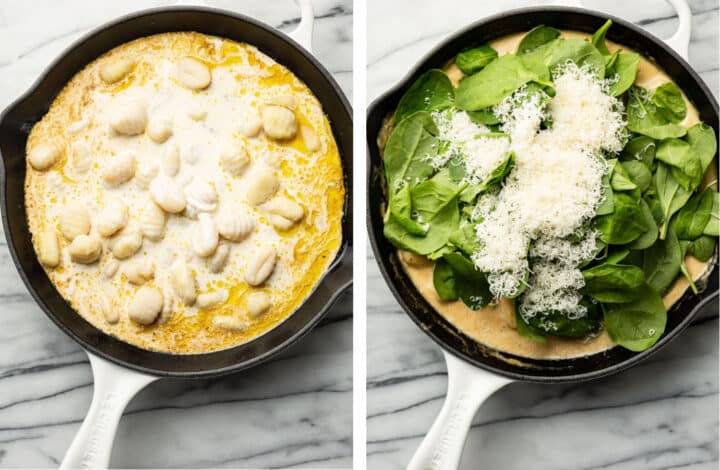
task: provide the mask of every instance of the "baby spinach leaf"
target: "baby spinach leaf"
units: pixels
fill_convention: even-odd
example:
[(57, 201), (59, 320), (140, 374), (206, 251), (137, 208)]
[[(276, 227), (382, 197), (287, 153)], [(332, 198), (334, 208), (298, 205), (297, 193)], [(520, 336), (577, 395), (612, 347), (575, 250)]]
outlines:
[(435, 263), (433, 271), (433, 283), (435, 290), (442, 301), (455, 301), (459, 299), (455, 285), (455, 274), (452, 268), (447, 261), (440, 257)]
[(598, 77), (604, 77), (605, 71), (605, 60), (600, 52), (589, 42), (579, 38), (565, 39), (558, 38), (536, 48), (522, 56), (524, 60), (531, 62), (539, 62), (543, 64), (551, 71), (557, 66), (572, 61), (580, 67), (586, 66), (595, 73)]
[(686, 190), (691, 191), (697, 187), (702, 179), (703, 175), (703, 171), (699, 157), (691, 149), (691, 145), (687, 142), (683, 140), (675, 138), (668, 138), (660, 142), (656, 152), (656, 158), (672, 166), (672, 174), (676, 181)]
[(642, 212), (643, 220), (647, 228), (647, 230), (639, 237), (628, 246), (631, 248), (637, 250), (643, 250), (653, 245), (659, 236), (659, 229), (651, 211), (644, 199), (640, 199), (640, 207)]
[(431, 69), (421, 75), (410, 87), (401, 98), (395, 111), (394, 120), (396, 125), (400, 123), (407, 117), (418, 111), (430, 111), (444, 109), (451, 107), (454, 101), (454, 89), (448, 77), (443, 71), (435, 69)]
[(430, 114), (426, 112), (418, 112), (400, 122), (395, 128), (389, 138), (383, 153), (383, 158), (387, 184), (391, 194), (408, 184), (412, 186), (432, 175), (434, 169), (429, 162), (437, 155), (438, 142), (436, 137), (438, 132), (437, 128)]
[(713, 191), (713, 203), (708, 223), (704, 229), (703, 234), (717, 237), (720, 233), (720, 195), (717, 191)]
[(552, 310), (547, 312), (537, 314), (533, 317), (525, 319), (526, 323), (534, 330), (538, 333), (557, 337), (576, 338), (585, 337), (600, 330), (600, 317), (597, 305), (584, 300), (580, 302), (587, 308), (587, 313), (584, 317), (573, 319), (569, 318), (566, 313)]
[(643, 269), (645, 273), (646, 281), (653, 289), (661, 294), (663, 294), (675, 280), (679, 272), (682, 259), (682, 252), (677, 238), (673, 230), (669, 230), (667, 234), (665, 240), (658, 240), (649, 248), (643, 252)]
[(609, 178), (607, 175), (603, 175), (602, 180), (602, 193), (603, 197), (602, 201), (596, 210), (596, 215), (604, 215), (611, 214), (614, 210), (614, 197)]
[(507, 54), (497, 58), (480, 71), (461, 80), (456, 93), (456, 105), (461, 109), (471, 111), (486, 109), (499, 103), (507, 96), (523, 85), (538, 78), (537, 74), (525, 66), (522, 59), (512, 54)]
[(466, 75), (470, 75), (480, 70), (493, 60), (498, 57), (497, 51), (488, 45), (484, 45), (461, 52), (456, 56), (455, 61), (459, 69)]
[(621, 249), (611, 253), (607, 256), (606, 263), (609, 264), (618, 264), (626, 258), (630, 253), (630, 249)]
[(555, 39), (561, 35), (560, 31), (552, 27), (541, 25), (539, 25), (530, 30), (522, 39), (518, 47), (517, 54), (520, 55), (530, 51)]
[(709, 260), (712, 256), (714, 254), (717, 243), (717, 238), (706, 235), (702, 235), (697, 239), (691, 242), (690, 243), (687, 248), (687, 253), (700, 261), (705, 262)]
[(472, 122), (476, 124), (481, 124), (487, 126), (493, 125), (500, 124), (500, 121), (494, 114), (491, 110), (481, 110), (477, 111), (466, 111)]
[(681, 259), (680, 270), (683, 275), (686, 279), (693, 293), (696, 295), (700, 292), (699, 291), (690, 272), (688, 271), (685, 259), (687, 251), (691, 242), (686, 240), (680, 240), (679, 243), (681, 251)]
[(619, 53), (616, 60), (607, 67), (606, 74), (607, 77), (616, 77), (609, 88), (610, 95), (616, 97), (621, 95), (630, 88), (635, 81), (640, 60), (639, 54), (635, 53)]
[(687, 113), (687, 108), (680, 89), (677, 85), (672, 82), (668, 82), (659, 86), (655, 91), (652, 98), (652, 102), (657, 106), (659, 112), (670, 122), (677, 123), (683, 120)]
[(613, 245), (623, 245), (632, 242), (645, 232), (647, 228), (644, 222), (641, 210), (636, 201), (631, 197), (623, 193), (618, 193), (614, 195), (614, 211), (609, 214), (600, 216), (596, 218), (596, 227), (599, 232), (599, 237), (603, 242)]
[(658, 227), (663, 223), (664, 219), (663, 214), (663, 210), (657, 197), (654, 195), (647, 194), (644, 199), (652, 215), (653, 219), (655, 223)]
[(520, 313), (518, 308), (515, 308), (515, 317), (516, 329), (519, 335), (525, 338), (541, 343), (546, 343), (547, 339), (544, 333), (538, 331), (533, 328), (528, 324)]
[(608, 19), (592, 36), (591, 41), (592, 45), (603, 55), (610, 55), (610, 52), (607, 47), (605, 41), (606, 34), (608, 30), (612, 24), (612, 21)]
[(479, 246), (476, 237), (475, 224), (474, 224), (468, 220), (462, 220), (456, 233), (451, 234), (449, 238), (449, 242), (456, 247), (463, 253), (468, 256), (469, 256), (478, 251)]
[(585, 282), (583, 293), (588, 295), (600, 302), (607, 303), (622, 303), (631, 301), (636, 298), (638, 289), (645, 283), (645, 276), (643, 270), (636, 266), (605, 263), (586, 270), (582, 272)]
[(701, 192), (690, 198), (688, 202), (678, 211), (675, 221), (674, 226), (677, 237), (681, 240), (694, 240), (701, 236), (710, 218), (713, 204), (713, 191), (709, 188)]
[(649, 137), (643, 135), (634, 137), (627, 142), (622, 152), (623, 159), (630, 161), (635, 160), (640, 161), (649, 168), (651, 168), (655, 158), (656, 148), (656, 144), (655, 140)]
[(649, 188), (652, 183), (652, 175), (648, 167), (643, 163), (636, 160), (626, 161), (620, 162), (620, 164), (624, 169), (626, 173), (635, 184), (640, 191), (644, 193)]
[(661, 297), (650, 285), (644, 285), (640, 287), (637, 299), (629, 303), (603, 305), (605, 328), (613, 342), (627, 349), (637, 352), (647, 349), (654, 345), (664, 332), (667, 318), (667, 314)]
[(685, 205), (692, 193), (686, 190), (676, 181), (671, 172), (666, 165), (660, 163), (655, 172), (653, 180), (657, 197), (661, 208), (662, 208), (663, 222), (660, 231), (660, 239), (664, 239), (666, 235), (669, 222), (672, 215)]
[(467, 186), (460, 196), (461, 201), (468, 203), (472, 203), (479, 194), (485, 192), (491, 187), (502, 182), (513, 168), (515, 160), (515, 154), (511, 150), (506, 157), (488, 176), (484, 181), (478, 184), (472, 184)]
[(485, 276), (482, 272), (476, 270), (474, 264), (470, 260), (460, 253), (455, 252), (446, 254), (442, 257), (451, 267), (454, 274), (455, 290), (459, 299), (463, 301), (470, 309), (477, 310), (485, 306), (491, 302), (493, 297), (489, 289), (489, 285)]
[(687, 133), (685, 128), (677, 124), (669, 122), (666, 117), (659, 112), (657, 106), (651, 102), (648, 91), (643, 88), (636, 86), (629, 87), (629, 95), (627, 107), (627, 127), (630, 131), (650, 137), (659, 140), (669, 138), (676, 138), (684, 136)]
[(703, 175), (712, 161), (717, 151), (717, 139), (713, 128), (703, 123), (698, 123), (691, 127), (687, 131), (687, 141), (690, 146), (689, 152), (693, 154), (699, 159)]
[(615, 162), (611, 176), (610, 181), (612, 189), (616, 191), (630, 191), (638, 187), (633, 181), (630, 176), (622, 165)]
[(411, 197), (413, 210), (417, 213), (417, 222), (429, 227), (425, 236), (418, 236), (409, 232), (392, 217), (387, 220), (384, 227), (384, 235), (394, 245), (416, 253), (426, 255), (438, 250), (448, 243), (449, 236), (457, 231), (459, 223), (459, 213), (457, 199), (460, 192), (464, 189), (465, 185), (459, 186), (452, 181), (446, 170), (421, 183), (411, 189)]
[(423, 236), (427, 233), (428, 227), (419, 223), (412, 219), (412, 208), (410, 194), (410, 186), (406, 185), (390, 196), (389, 207), (389, 217), (393, 217), (397, 223), (410, 233), (414, 235)]

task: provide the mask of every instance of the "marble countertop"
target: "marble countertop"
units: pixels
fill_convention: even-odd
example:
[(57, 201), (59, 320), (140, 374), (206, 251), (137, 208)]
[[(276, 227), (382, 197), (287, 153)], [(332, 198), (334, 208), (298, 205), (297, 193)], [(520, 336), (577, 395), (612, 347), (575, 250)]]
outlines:
[[(111, 462), (112, 467), (133, 468), (195, 467), (276, 468), (296, 467), (333, 468), (352, 466), (352, 297), (347, 293), (311, 335), (268, 364), (237, 375), (214, 380), (192, 381), (163, 380), (150, 385), (133, 400), (120, 423)], [(40, 468), (57, 467), (85, 415), (92, 397), (92, 377), (85, 353), (48, 320), (31, 299), (16, 272), (3, 237), (0, 241), (0, 375), (0, 468)], [(150, 7), (175, 3), (166, 1), (127, 0), (122, 2), (102, 2), (87, 0), (0, 2), (0, 110), (25, 91), (45, 67), (68, 45), (90, 29), (123, 14)], [(314, 0), (316, 17), (315, 48), (318, 58), (334, 75), (347, 94), (351, 97), (352, 37), (352, 0)], [(288, 32), (297, 24), (299, 13), (294, 1), (207, 1), (208, 5), (244, 13)]]
[[(519, 383), (510, 385), (492, 396), (481, 408), (473, 422), (460, 468), (464, 469), (605, 470), (676, 469), (718, 469), (718, 323), (716, 303), (709, 317), (693, 326), (667, 348), (628, 372), (588, 384), (551, 386)], [(404, 469), (440, 409), (446, 392), (446, 369), (438, 346), (419, 330), (401, 310), (384, 283), (368, 247), (368, 358), (367, 363), (368, 385), (367, 407), (368, 467), (375, 470)], [(510, 8), (542, 4), (538, 1), (509, 0), (490, 2), (462, 0), (368, 0), (368, 97), (370, 101), (396, 83), (428, 51), (450, 33), (475, 20)], [(692, 0), (693, 28), (689, 60), (713, 91), (718, 92), (718, 2), (714, 0)], [(613, 14), (638, 23), (660, 37), (670, 37), (677, 23), (672, 7), (662, 0), (633, 1), (585, 1), (586, 6)]]

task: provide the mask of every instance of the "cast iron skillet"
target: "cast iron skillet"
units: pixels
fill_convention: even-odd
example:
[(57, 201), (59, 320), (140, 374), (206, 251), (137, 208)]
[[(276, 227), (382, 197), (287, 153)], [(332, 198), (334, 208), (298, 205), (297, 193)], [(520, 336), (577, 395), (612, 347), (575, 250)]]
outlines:
[[(51, 320), (89, 352), (96, 377), (96, 396), (90, 411), (91, 416), (98, 392), (100, 375), (119, 375), (117, 370), (112, 374), (99, 373), (100, 368), (108, 369), (107, 361), (144, 374), (148, 381), (161, 377), (201, 378), (235, 372), (258, 364), (285, 349), (310, 331), (352, 282), (352, 122), (350, 105), (330, 73), (302, 46), (284, 34), (249, 17), (225, 11), (201, 7), (172, 7), (147, 10), (122, 17), (93, 31), (72, 45), (45, 71), (28, 92), (8, 107), (0, 117), (0, 151), (4, 168), (0, 176), (0, 201), (4, 229), (12, 258), (20, 275), (32, 296)], [(342, 159), (346, 192), (343, 220), (343, 243), (326, 274), (301, 307), (275, 328), (250, 342), (225, 350), (204, 354), (174, 355), (142, 349), (124, 342), (97, 329), (76, 313), (54, 288), (36, 258), (27, 224), (24, 203), (25, 154), (26, 139), (33, 126), (47, 111), (54, 98), (68, 81), (87, 64), (114, 47), (140, 37), (171, 31), (194, 31), (223, 37), (253, 45), (288, 68), (308, 85), (322, 104), (331, 124)], [(309, 0), (299, 0), (303, 15), (297, 39), (309, 38), (312, 31), (312, 7)], [(92, 451), (88, 462), (99, 464)]]
[[(718, 105), (709, 89), (685, 60), (661, 40), (629, 22), (606, 14), (579, 8), (559, 7), (542, 7), (516, 10), (493, 16), (470, 25), (441, 43), (421, 60), (400, 83), (379, 98), (370, 106), (367, 119), (368, 205), (368, 227), (371, 244), (379, 267), (394, 296), (413, 321), (443, 349), (448, 368), (448, 395), (439, 415), (409, 466), (410, 470), (455, 468), (459, 462), (465, 435), (475, 412), (483, 401), (497, 389), (514, 380), (547, 383), (577, 382), (600, 378), (628, 368), (656, 353), (684, 330), (703, 306), (712, 302), (717, 303), (718, 267), (714, 263), (704, 283), (708, 288), (698, 296), (687, 293), (671, 308), (665, 333), (653, 347), (641, 353), (634, 353), (619, 347), (586, 357), (561, 360), (538, 360), (519, 357), (492, 349), (475, 342), (434, 311), (432, 307), (418, 292), (401, 267), (396, 250), (383, 235), (383, 212), (387, 204), (381, 157), (376, 139), (385, 119), (393, 113), (401, 96), (421, 74), (431, 68), (443, 68), (461, 50), (511, 34), (527, 31), (540, 24), (592, 33), (609, 18), (614, 22), (608, 33), (608, 39), (633, 49), (654, 61), (680, 86), (699, 111), (700, 119), (711, 126), (718, 135)], [(671, 0), (680, 13), (681, 25), (677, 35), (689, 41), (690, 13), (686, 4)]]

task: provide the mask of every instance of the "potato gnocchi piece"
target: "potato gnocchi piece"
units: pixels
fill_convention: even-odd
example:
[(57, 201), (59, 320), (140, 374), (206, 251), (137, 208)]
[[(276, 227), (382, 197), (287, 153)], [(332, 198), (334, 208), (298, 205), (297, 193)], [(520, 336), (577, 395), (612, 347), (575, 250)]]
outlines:
[(54, 230), (46, 229), (38, 234), (36, 244), (36, 249), (39, 261), (44, 265), (49, 268), (57, 267), (60, 263), (60, 247), (58, 237)]
[(268, 218), (275, 227), (282, 230), (287, 230), (302, 220), (304, 216), (304, 210), (302, 206), (291, 200), (285, 197), (281, 197), (273, 199), (265, 204), (264, 207), (268, 214)]
[(146, 326), (155, 322), (163, 307), (163, 295), (157, 288), (147, 287), (143, 287), (138, 290), (133, 299), (128, 306), (128, 315), (131, 320), (138, 324)]
[(140, 230), (136, 226), (127, 225), (121, 232), (111, 239), (111, 250), (114, 256), (119, 259), (122, 260), (129, 258), (139, 251), (143, 242), (143, 236)]
[(127, 205), (122, 201), (118, 199), (111, 199), (102, 210), (97, 217), (96, 228), (98, 232), (101, 236), (107, 237), (111, 236), (126, 226), (129, 218), (129, 210)]
[(250, 157), (244, 145), (236, 144), (230, 144), (225, 146), (224, 146), (220, 153), (220, 163), (223, 169), (234, 177), (241, 177), (250, 163)]
[(73, 146), (72, 151), (72, 167), (75, 174), (82, 175), (88, 172), (92, 165), (92, 156), (89, 147), (83, 143), (78, 143)]
[(196, 216), (201, 212), (213, 212), (217, 206), (218, 200), (218, 195), (215, 189), (210, 183), (195, 178), (190, 184), (185, 187), (186, 209), (192, 216)]
[(247, 198), (252, 205), (259, 205), (265, 202), (275, 195), (279, 188), (279, 181), (273, 170), (267, 167), (261, 167), (254, 171), (250, 179), (247, 189)]
[(192, 240), (193, 249), (198, 256), (203, 257), (207, 257), (213, 254), (217, 247), (219, 240), (219, 234), (214, 220), (209, 214), (201, 213), (198, 217), (198, 222), (196, 225)]
[(71, 202), (64, 207), (59, 217), (59, 227), (62, 234), (67, 240), (72, 241), (78, 236), (82, 235), (86, 235), (90, 232), (91, 224), (91, 220), (89, 212), (83, 204), (76, 202)]
[(177, 145), (173, 143), (168, 146), (165, 150), (163, 154), (162, 165), (163, 172), (168, 176), (176, 176), (179, 171), (180, 167), (180, 162), (179, 149)]
[(186, 305), (193, 305), (197, 299), (195, 277), (185, 261), (183, 260), (178, 260), (171, 266), (170, 273), (170, 282), (175, 293)]
[(300, 125), (300, 131), (301, 135), (306, 147), (309, 152), (314, 152), (320, 150), (320, 140), (317, 133), (312, 127), (304, 125)]
[(168, 322), (172, 318), (174, 311), (175, 300), (171, 289), (167, 287), (163, 287), (162, 291), (163, 295), (163, 306), (159, 317), (157, 321), (158, 324), (163, 324)]
[(226, 239), (235, 242), (239, 242), (248, 237), (255, 227), (256, 222), (254, 218), (248, 215), (241, 214), (229, 208), (225, 208), (216, 216), (216, 222), (219, 234)]
[(295, 110), (297, 106), (297, 103), (293, 95), (286, 94), (281, 94), (269, 98), (265, 100), (265, 105), (274, 105), (283, 107), (287, 108), (291, 110)]
[(133, 60), (129, 58), (114, 58), (105, 62), (100, 68), (99, 74), (101, 79), (108, 84), (112, 84), (121, 80), (131, 72), (135, 64)]
[(262, 124), (264, 132), (271, 138), (279, 140), (288, 140), (294, 138), (297, 132), (297, 121), (293, 112), (286, 107), (274, 105), (267, 105), (262, 110)]
[(167, 217), (165, 212), (151, 200), (149, 200), (142, 206), (139, 220), (140, 228), (144, 236), (153, 241), (157, 241), (163, 238), (167, 221)]
[(213, 325), (217, 328), (231, 332), (242, 332), (246, 331), (249, 327), (249, 323), (245, 320), (227, 315), (219, 315), (214, 317), (213, 318)]
[(211, 76), (210, 71), (206, 65), (192, 58), (186, 57), (178, 61), (176, 65), (176, 77), (181, 84), (192, 90), (201, 90), (207, 88), (211, 82)]
[(146, 132), (149, 138), (155, 142), (161, 144), (167, 141), (173, 133), (173, 123), (171, 118), (167, 116), (154, 116), (150, 118), (147, 127)]
[(104, 292), (98, 291), (91, 304), (89, 309), (99, 311), (107, 323), (112, 324), (116, 324), (119, 320), (119, 314), (110, 297)]
[(208, 265), (209, 270), (214, 273), (218, 273), (222, 271), (227, 263), (230, 253), (230, 248), (229, 244), (225, 243), (219, 243), (219, 244), (213, 255), (209, 258)]
[(148, 189), (150, 184), (154, 178), (158, 176), (159, 170), (157, 165), (150, 164), (144, 163), (146, 164), (139, 165), (134, 180), (135, 184), (139, 189), (146, 190)]
[(199, 308), (206, 308), (213, 307), (219, 305), (223, 303), (228, 299), (229, 295), (227, 290), (223, 289), (216, 290), (218, 291), (199, 294), (197, 298), (196, 305)]
[(267, 294), (263, 292), (254, 292), (248, 296), (247, 301), (247, 306), (249, 314), (254, 318), (258, 318), (264, 315), (269, 311), (272, 306), (271, 300)]
[(111, 279), (117, 272), (120, 266), (118, 260), (111, 258), (107, 260), (102, 268), (102, 274), (105, 279)]
[(150, 259), (144, 259), (140, 260), (130, 261), (124, 266), (123, 273), (130, 283), (137, 285), (142, 285), (154, 278), (155, 274), (155, 265)]
[(102, 253), (102, 245), (100, 237), (95, 234), (86, 235), (82, 234), (75, 237), (70, 245), (68, 250), (72, 260), (77, 263), (84, 264), (91, 264), (96, 262), (100, 257)]
[(238, 125), (238, 131), (244, 136), (248, 138), (252, 138), (257, 136), (262, 128), (262, 119), (255, 109), (250, 108), (241, 115)]
[(152, 198), (158, 206), (168, 213), (178, 213), (183, 211), (186, 206), (186, 200), (183, 192), (179, 186), (171, 179), (162, 175), (155, 178), (150, 185), (150, 193)]
[(274, 247), (267, 245), (262, 247), (253, 255), (248, 264), (246, 273), (245, 274), (245, 279), (248, 284), (252, 286), (258, 286), (264, 283), (270, 276), (274, 270), (276, 264), (277, 252)]
[(144, 104), (138, 101), (122, 102), (117, 101), (111, 111), (110, 120), (110, 127), (118, 134), (128, 136), (133, 136), (141, 134), (145, 131), (148, 120), (147, 112)]
[(110, 187), (114, 187), (122, 185), (134, 177), (136, 168), (136, 163), (134, 155), (129, 152), (113, 157), (107, 165), (102, 174), (103, 181)]
[(87, 128), (89, 123), (88, 119), (81, 119), (74, 122), (69, 125), (66, 130), (66, 134), (73, 135), (78, 134)]
[(51, 140), (39, 143), (28, 153), (28, 160), (33, 169), (40, 171), (47, 171), (61, 159), (64, 151), (64, 144), (58, 139), (51, 139)]

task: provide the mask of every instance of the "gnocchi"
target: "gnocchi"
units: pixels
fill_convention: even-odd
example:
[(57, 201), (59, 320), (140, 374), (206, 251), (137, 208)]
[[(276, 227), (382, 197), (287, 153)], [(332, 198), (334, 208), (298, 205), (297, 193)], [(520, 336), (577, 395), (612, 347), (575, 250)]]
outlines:
[(266, 293), (262, 292), (254, 292), (248, 296), (247, 301), (247, 306), (249, 314), (254, 318), (258, 318), (264, 315), (269, 311), (272, 306), (270, 298)]
[(72, 167), (75, 174), (80, 175), (87, 173), (90, 169), (92, 165), (92, 159), (89, 147), (85, 143), (80, 143), (73, 146), (72, 151)]
[(193, 214), (197, 214), (201, 212), (213, 212), (217, 206), (218, 200), (218, 196), (214, 187), (206, 181), (195, 179), (185, 188), (186, 209)]
[(178, 298), (183, 301), (186, 305), (191, 305), (195, 303), (197, 297), (195, 276), (194, 275), (184, 260), (177, 260), (172, 266), (170, 272), (170, 281), (173, 289)]
[(165, 150), (163, 154), (162, 161), (162, 167), (164, 174), (171, 177), (177, 175), (179, 171), (180, 167), (180, 163), (179, 150), (177, 144), (170, 144)]
[(262, 167), (255, 171), (254, 171), (247, 188), (247, 198), (250, 203), (254, 205), (259, 205), (265, 202), (275, 195), (279, 188), (279, 181), (274, 172), (274, 171), (267, 167)]
[(253, 230), (256, 223), (254, 218), (248, 215), (240, 214), (228, 208), (220, 212), (216, 218), (216, 222), (219, 234), (225, 239), (235, 242), (239, 242), (248, 237)]
[(99, 73), (100, 76), (103, 81), (108, 84), (113, 84), (121, 80), (131, 72), (135, 64), (133, 60), (128, 58), (115, 58), (107, 62), (100, 68)]
[(62, 158), (64, 147), (62, 143), (58, 139), (54, 139), (47, 142), (42, 142), (33, 148), (28, 155), (28, 160), (33, 169), (40, 171), (47, 171), (53, 166)]
[(155, 274), (155, 265), (151, 260), (145, 259), (140, 260), (130, 261), (124, 267), (123, 273), (129, 282), (136, 285), (141, 285), (153, 279)]
[(147, 125), (148, 118), (145, 105), (138, 101), (132, 101), (130, 102), (119, 102), (114, 104), (114, 108), (111, 110), (110, 123), (111, 128), (119, 135), (132, 136), (138, 135), (143, 133)]
[(82, 264), (91, 264), (96, 262), (100, 257), (102, 253), (102, 244), (100, 238), (94, 234), (86, 235), (82, 234), (74, 238), (70, 245), (68, 250), (71, 258), (74, 262)]
[(304, 216), (304, 210), (302, 206), (291, 200), (285, 197), (278, 197), (280, 198), (275, 198), (265, 204), (264, 208), (268, 213), (269, 221), (277, 228), (283, 230), (287, 230), (299, 222)]
[(147, 287), (143, 287), (138, 290), (133, 299), (128, 306), (128, 315), (131, 320), (138, 324), (146, 326), (155, 322), (163, 307), (163, 295), (157, 288)]
[(140, 228), (144, 236), (153, 241), (157, 241), (163, 238), (165, 230), (167, 219), (166, 213), (157, 205), (152, 200), (148, 200), (142, 207), (139, 219)]
[(111, 279), (117, 272), (119, 268), (119, 263), (116, 259), (112, 258), (106, 261), (102, 269), (102, 274), (105, 279)]
[(169, 213), (178, 213), (183, 211), (186, 206), (186, 201), (184, 193), (181, 189), (174, 181), (162, 175), (154, 179), (150, 185), (150, 193), (152, 198), (157, 205), (165, 211)]
[(242, 332), (246, 331), (249, 327), (249, 323), (245, 320), (227, 315), (218, 315), (213, 318), (213, 325), (217, 328), (231, 332)]
[(139, 189), (146, 190), (148, 189), (150, 184), (154, 178), (158, 175), (159, 169), (157, 165), (149, 164), (146, 163), (138, 166), (135, 178), (134, 180), (135, 184)]
[(148, 121), (146, 132), (149, 138), (155, 142), (161, 144), (167, 141), (173, 133), (173, 124), (171, 118), (164, 116), (154, 116)]
[(253, 109), (247, 109), (240, 118), (238, 126), (238, 131), (244, 136), (248, 138), (253, 138), (257, 136), (262, 128), (262, 120), (259, 114)]
[(263, 108), (261, 113), (262, 119), (262, 126), (265, 133), (271, 138), (279, 140), (288, 140), (294, 138), (297, 132), (297, 121), (293, 112), (284, 106), (268, 105)]
[(188, 57), (186, 57), (178, 61), (176, 65), (176, 77), (179, 82), (186, 87), (193, 90), (199, 90), (207, 88), (211, 82), (211, 76), (210, 71), (207, 66), (196, 60)]
[(96, 228), (99, 234), (108, 238), (126, 226), (129, 218), (129, 210), (127, 205), (119, 199), (111, 199), (99, 214), (97, 218)]
[(64, 207), (59, 217), (59, 227), (62, 234), (67, 240), (72, 241), (78, 236), (89, 234), (91, 226), (91, 218), (88, 210), (82, 203), (73, 202)]
[(120, 318), (119, 314), (110, 298), (106, 293), (102, 292), (98, 292), (94, 299), (94, 304), (89, 307), (100, 312), (107, 323), (114, 324), (118, 322)]
[(306, 147), (308, 151), (313, 152), (320, 150), (320, 141), (318, 136), (314, 129), (310, 126), (302, 125), (300, 129), (301, 136)]
[(207, 257), (213, 254), (218, 245), (219, 237), (218, 231), (214, 220), (209, 214), (201, 213), (198, 218), (198, 220), (193, 237), (192, 242), (193, 248), (196, 254), (201, 257)]
[(102, 176), (103, 180), (108, 186), (113, 187), (119, 186), (125, 183), (134, 177), (136, 168), (136, 163), (134, 155), (130, 153), (125, 153), (113, 158), (107, 165), (103, 172)]
[(227, 145), (220, 151), (220, 162), (223, 169), (234, 177), (241, 177), (250, 163), (250, 158), (245, 146), (237, 144), (239, 145)]
[(216, 249), (214, 254), (209, 258), (208, 263), (208, 269), (213, 273), (218, 273), (222, 271), (227, 263), (230, 253), (230, 246), (226, 243), (219, 243)]
[(252, 256), (248, 264), (246, 273), (245, 274), (245, 279), (248, 284), (252, 286), (258, 286), (264, 283), (270, 276), (275, 268), (277, 256), (277, 252), (275, 248), (271, 246), (263, 246)]
[(223, 303), (227, 300), (228, 296), (228, 291), (223, 289), (219, 289), (219, 290), (212, 292), (203, 293), (198, 295), (196, 302), (197, 308), (209, 308)]
[(58, 238), (56, 232), (52, 230), (46, 229), (38, 234), (36, 246), (39, 261), (48, 268), (56, 268), (60, 263), (60, 247)]
[(122, 260), (129, 258), (139, 251), (143, 242), (143, 236), (141, 232), (137, 227), (128, 225), (121, 232), (111, 239), (111, 251), (116, 258)]

